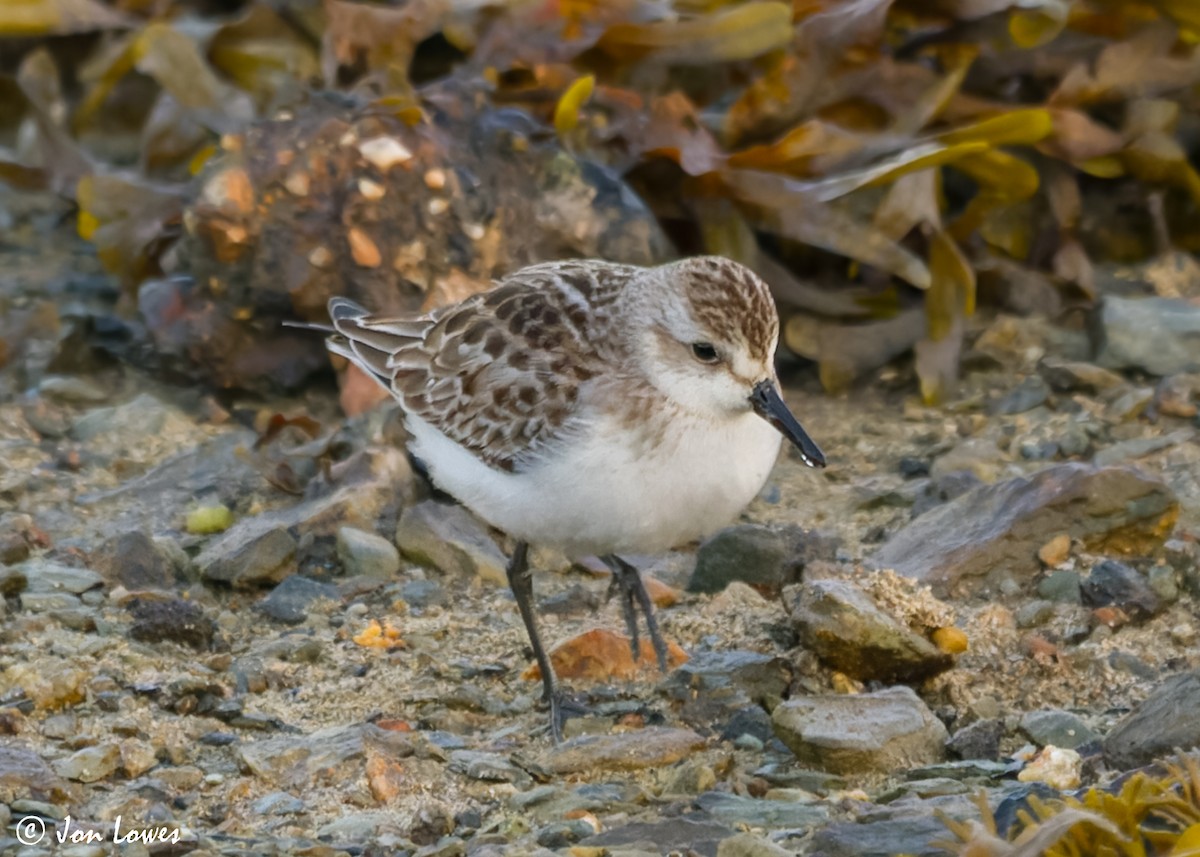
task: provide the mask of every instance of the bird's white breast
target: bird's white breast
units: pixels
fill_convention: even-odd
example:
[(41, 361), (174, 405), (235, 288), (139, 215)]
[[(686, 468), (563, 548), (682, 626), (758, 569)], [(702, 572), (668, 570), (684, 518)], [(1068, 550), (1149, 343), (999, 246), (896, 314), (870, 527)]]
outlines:
[(493, 469), (424, 421), (410, 416), (408, 421), (415, 454), (426, 462), (436, 483), (489, 523), (523, 541), (561, 549), (570, 555), (657, 552), (699, 538), (729, 523), (758, 493), (775, 463), (782, 439), (778, 432), (752, 412), (715, 420), (685, 412), (667, 423), (661, 443), (645, 444), (615, 417), (599, 416), (586, 430), (555, 446), (528, 469), (513, 473)]

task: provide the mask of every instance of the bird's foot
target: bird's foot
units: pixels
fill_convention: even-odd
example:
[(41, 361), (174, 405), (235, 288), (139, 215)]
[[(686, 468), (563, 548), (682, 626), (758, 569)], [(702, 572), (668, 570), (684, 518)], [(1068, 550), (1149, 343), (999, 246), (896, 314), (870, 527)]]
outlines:
[(555, 744), (560, 744), (563, 740), (565, 722), (570, 717), (577, 717), (584, 716), (590, 713), (589, 708), (572, 695), (560, 687), (556, 687), (547, 699), (550, 713), (550, 732)]
[(601, 557), (613, 572), (613, 580), (608, 593), (609, 597), (618, 596), (627, 629), (629, 633), (632, 653), (635, 661), (639, 660), (641, 654), (637, 611), (639, 607), (645, 616), (648, 637), (654, 649), (660, 671), (666, 673), (668, 669), (668, 650), (654, 614), (653, 604), (639, 572), (634, 566), (616, 556)]

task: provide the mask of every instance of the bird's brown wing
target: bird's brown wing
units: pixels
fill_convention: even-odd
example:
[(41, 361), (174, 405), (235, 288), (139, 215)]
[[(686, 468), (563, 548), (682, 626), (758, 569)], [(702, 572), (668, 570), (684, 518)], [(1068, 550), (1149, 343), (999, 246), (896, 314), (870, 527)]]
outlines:
[(568, 429), (580, 395), (580, 387), (600, 371), (597, 352), (605, 349), (607, 311), (627, 280), (643, 269), (630, 266), (570, 262), (531, 266), (511, 275), (490, 291), (424, 316), (379, 318), (346, 298), (331, 299), (328, 311), (337, 334), (328, 340), (329, 349), (350, 359), (390, 391), (408, 413), (420, 418), (495, 468), (519, 470)]

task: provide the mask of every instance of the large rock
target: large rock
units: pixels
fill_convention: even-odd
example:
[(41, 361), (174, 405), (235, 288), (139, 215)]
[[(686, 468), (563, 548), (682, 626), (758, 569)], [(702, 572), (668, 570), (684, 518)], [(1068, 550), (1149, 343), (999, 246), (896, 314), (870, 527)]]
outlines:
[(1160, 376), (1200, 370), (1200, 307), (1190, 301), (1166, 298), (1127, 298), (1107, 297), (1092, 317), (1091, 334), (1097, 362), (1104, 367), (1115, 369), (1136, 369)]
[(857, 679), (890, 682), (917, 681), (945, 670), (953, 664), (953, 658), (924, 637), (912, 631), (878, 608), (866, 593), (847, 581), (827, 579), (807, 582), (788, 589), (785, 594), (792, 620), (802, 643), (828, 665)]
[(1200, 746), (1200, 669), (1169, 678), (1155, 688), (1144, 702), (1124, 717), (1106, 737), (1103, 744), (1105, 756), (1110, 765), (1118, 769), (1127, 769), (1148, 764), (1158, 757), (1170, 755), (1177, 749), (1186, 751)]
[(1069, 463), (1046, 468), (1030, 477), (1019, 477), (973, 490), (913, 521), (884, 544), (869, 561), (877, 568), (890, 568), (930, 585), (938, 597), (970, 595), (998, 583), (997, 573), (1032, 575), (1038, 571), (1037, 550), (1055, 535), (1066, 533), (1097, 553), (1144, 554), (1160, 547), (1172, 529), (1180, 507), (1168, 485), (1133, 468), (1121, 466), (1098, 468), (1087, 464)]
[(906, 687), (894, 687), (873, 693), (834, 695), (795, 698), (778, 706), (771, 716), (776, 734), (792, 751), (802, 764), (839, 774), (889, 773), (943, 760), (948, 735), (944, 726), (912, 690)]

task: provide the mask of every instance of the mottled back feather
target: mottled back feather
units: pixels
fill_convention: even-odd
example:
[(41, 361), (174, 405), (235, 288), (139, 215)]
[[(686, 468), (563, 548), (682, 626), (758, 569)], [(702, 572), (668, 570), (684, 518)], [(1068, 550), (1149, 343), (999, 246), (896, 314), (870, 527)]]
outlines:
[(583, 262), (536, 265), (517, 271), (489, 291), (423, 316), (391, 318), (375, 316), (346, 298), (334, 298), (328, 310), (339, 337), (331, 337), (328, 348), (347, 357), (383, 385), (398, 399), (406, 412), (420, 418), (492, 466), (514, 471), (568, 428), (581, 385), (597, 374), (597, 361), (611, 341), (606, 335), (605, 314), (597, 310), (613, 302), (628, 281), (643, 269), (623, 265)]
[[(704, 324), (746, 342), (750, 353), (768, 362), (778, 334), (778, 320), (766, 285), (745, 268), (726, 259), (703, 257), (656, 269), (587, 260), (546, 263), (524, 268), (499, 281), (492, 290), (421, 316), (381, 317), (344, 298), (331, 299), (328, 312), (337, 334), (326, 340), (329, 349), (348, 358), (390, 391), (404, 408), (493, 467), (518, 472), (554, 442), (570, 432), (581, 394), (589, 383), (606, 383), (613, 366), (626, 365), (628, 342), (613, 326), (623, 296), (634, 281), (649, 288), (669, 288), (660, 277), (670, 276), (685, 297), (692, 314)], [(656, 392), (645, 378), (625, 378), (624, 399), (614, 407), (634, 420), (645, 417)]]

